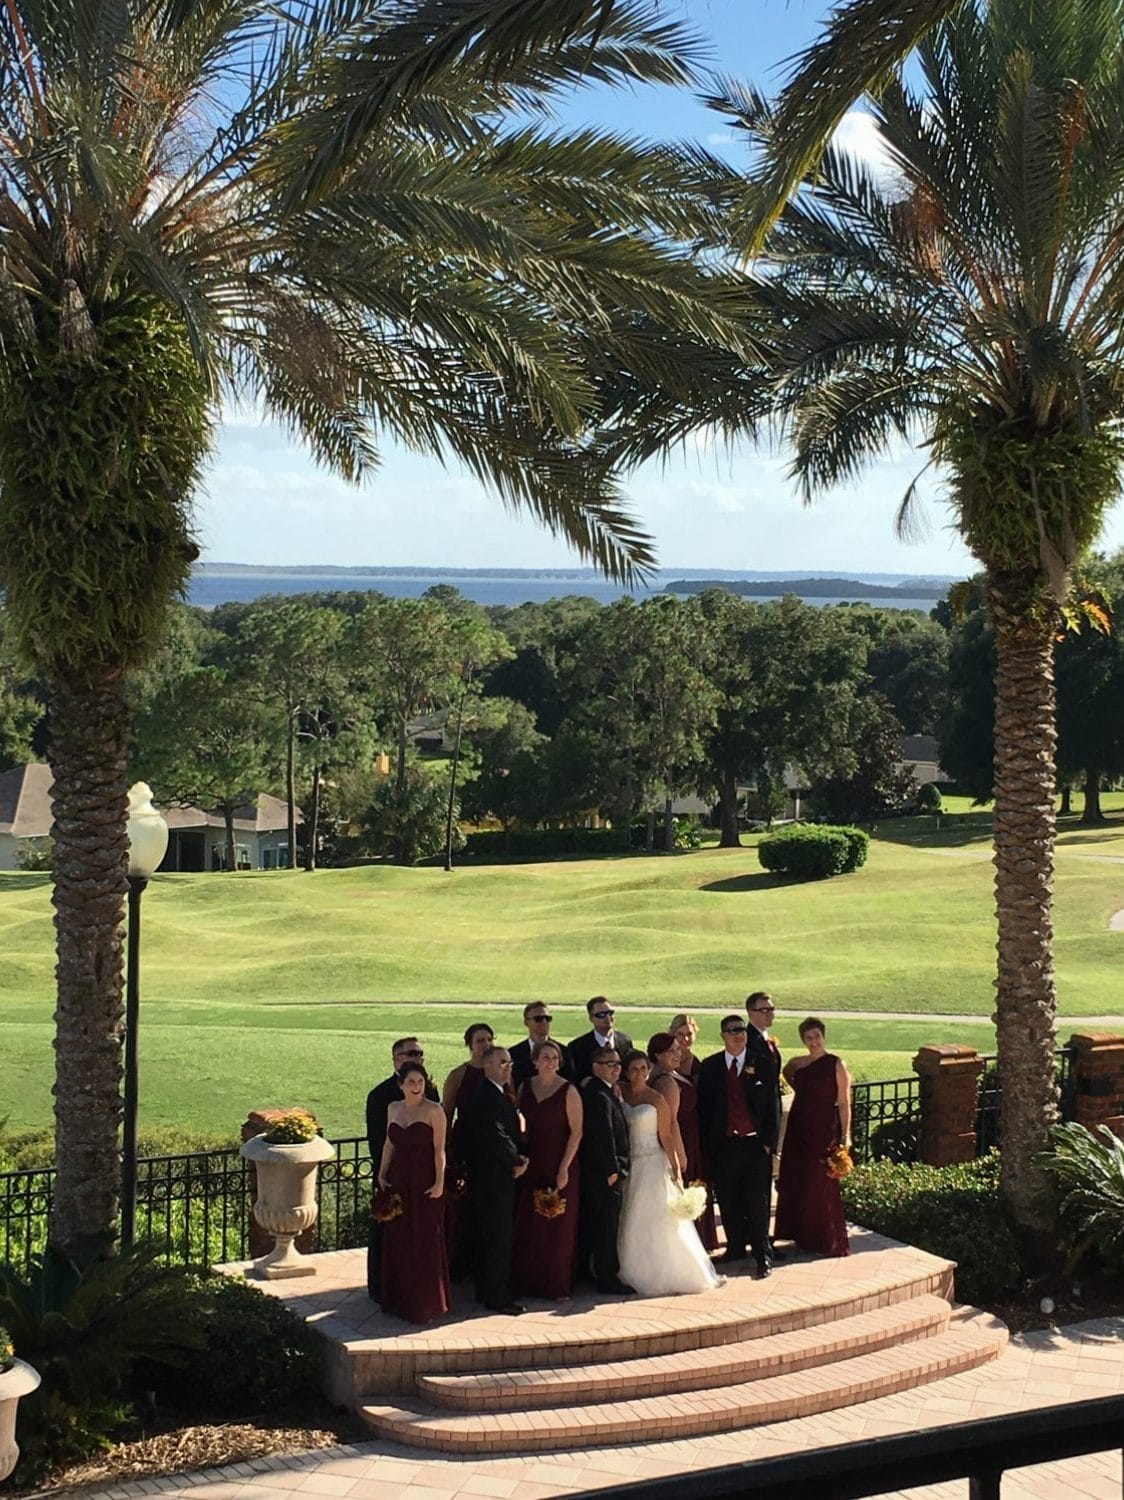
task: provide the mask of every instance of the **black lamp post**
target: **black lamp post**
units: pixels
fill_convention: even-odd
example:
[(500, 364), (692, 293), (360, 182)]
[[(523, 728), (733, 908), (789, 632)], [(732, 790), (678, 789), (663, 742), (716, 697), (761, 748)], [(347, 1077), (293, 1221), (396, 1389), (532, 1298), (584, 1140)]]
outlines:
[(140, 914), (142, 893), (164, 857), (168, 842), (168, 827), (163, 817), (153, 805), (151, 789), (144, 783), (137, 783), (129, 791), (128, 838), (129, 842), (124, 1091), (123, 1151), (121, 1204), (121, 1244), (126, 1247), (134, 1242), (137, 1168), (138, 1055)]

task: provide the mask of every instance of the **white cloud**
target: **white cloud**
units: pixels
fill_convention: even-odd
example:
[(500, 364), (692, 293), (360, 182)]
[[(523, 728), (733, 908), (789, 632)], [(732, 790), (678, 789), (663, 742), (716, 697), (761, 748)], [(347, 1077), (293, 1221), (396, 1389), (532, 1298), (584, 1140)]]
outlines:
[(900, 176), (891, 159), (889, 150), (874, 116), (865, 111), (852, 109), (844, 115), (833, 136), (833, 143), (838, 149), (865, 164), (883, 189), (892, 189), (900, 183)]

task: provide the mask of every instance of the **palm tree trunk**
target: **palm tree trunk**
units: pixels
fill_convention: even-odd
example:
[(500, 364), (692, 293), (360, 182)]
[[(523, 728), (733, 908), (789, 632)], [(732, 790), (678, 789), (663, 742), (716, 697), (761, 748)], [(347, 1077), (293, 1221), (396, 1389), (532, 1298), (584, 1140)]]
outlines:
[(1099, 769), (1090, 766), (1086, 771), (1084, 786), (1084, 807), (1080, 821), (1082, 825), (1100, 825), (1106, 822), (1102, 809), (1100, 799), (1101, 787), (1101, 775)]
[(121, 1096), (123, 1024), (122, 983), (122, 925), (127, 873), (127, 746), (130, 722), (123, 669), (110, 665), (55, 676), (49, 685), (54, 854), (53, 875), (57, 963), (55, 1130), (57, 1173), (51, 1216), (51, 1242), (83, 1265), (110, 1248), (116, 1233), (121, 1164), (117, 1134), (122, 1114)]
[(993, 580), (988, 591), (996, 630), (995, 782), (994, 855), (998, 935), (997, 1040), (1001, 1076), (1002, 1198), (1030, 1249), (1044, 1247), (1051, 1237), (1054, 1218), (1052, 1191), (1047, 1177), (1035, 1164), (1035, 1154), (1046, 1147), (1048, 1127), (1058, 1118), (1058, 1096), (1054, 1060), (1056, 1000), (1052, 947), (1052, 918), (1056, 726), (1053, 662), (1054, 622), (1029, 612), (1019, 581)]
[(722, 770), (719, 793), (721, 820), (720, 848), (740, 848), (740, 834), (738, 824), (738, 806), (736, 774), (731, 766)]

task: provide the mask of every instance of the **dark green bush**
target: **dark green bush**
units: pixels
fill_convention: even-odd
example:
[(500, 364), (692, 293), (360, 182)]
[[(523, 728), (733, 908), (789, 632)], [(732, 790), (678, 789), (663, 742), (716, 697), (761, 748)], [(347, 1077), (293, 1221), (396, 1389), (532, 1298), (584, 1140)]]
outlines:
[(851, 861), (857, 858), (857, 845), (850, 836), (858, 831), (827, 825), (792, 824), (763, 837), (758, 844), (758, 855), (761, 865), (772, 873), (802, 880), (823, 879), (838, 875), (856, 867)]
[(922, 813), (941, 813), (943, 805), (941, 793), (936, 783), (928, 783), (920, 787), (916, 801), (917, 810)]
[(841, 873), (850, 873), (865, 865), (868, 856), (870, 837), (865, 831), (851, 826), (840, 826), (834, 830), (843, 835), (848, 845), (848, 854)]
[(1038, 1156), (1039, 1163), (1053, 1176), (1061, 1190), (1060, 1218), (1072, 1241), (1068, 1263), (1074, 1267), (1088, 1254), (1094, 1251), (1109, 1270), (1124, 1270), (1124, 1144), (1106, 1124), (1097, 1126), (1095, 1132), (1074, 1121), (1052, 1127), (1049, 1134), (1050, 1149)]
[(998, 1196), (999, 1156), (993, 1152), (973, 1162), (943, 1168), (883, 1161), (860, 1165), (842, 1185), (847, 1218), (868, 1228), (956, 1262), (955, 1287), (959, 1299), (983, 1304), (1015, 1294), (1023, 1278), (1019, 1248), (1005, 1216)]
[(320, 1344), (308, 1325), (277, 1299), (266, 1295), (245, 1281), (233, 1277), (209, 1274), (192, 1277), (193, 1323), (199, 1330), (202, 1342), (177, 1369), (159, 1372), (154, 1378), (160, 1399), (185, 1408), (223, 1414), (255, 1415), (307, 1401), (319, 1394)]

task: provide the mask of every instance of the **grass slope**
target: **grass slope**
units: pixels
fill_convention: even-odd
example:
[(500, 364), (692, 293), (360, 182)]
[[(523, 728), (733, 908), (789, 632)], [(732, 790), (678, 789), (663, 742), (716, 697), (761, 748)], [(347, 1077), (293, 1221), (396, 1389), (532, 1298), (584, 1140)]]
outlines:
[[(389, 1043), (400, 1033), (420, 1031), (439, 1077), (463, 1056), (459, 1034), (471, 1019), (490, 1019), (506, 1041), (523, 1035), (518, 1010), (528, 997), (550, 1000), (563, 1038), (585, 1029), (581, 1002), (593, 992), (611, 995), (626, 1031), (643, 1040), (679, 1009), (722, 1011), (755, 987), (769, 988), (785, 1010), (916, 1012), (918, 1021), (835, 1021), (830, 1039), (864, 1077), (903, 1075), (920, 1042), (964, 1039), (990, 1047), (994, 934), (987, 814), (970, 814), (934, 832), (932, 819), (888, 825), (864, 870), (840, 880), (794, 887), (761, 872), (753, 849), (702, 852), (670, 859), (637, 857), (465, 868), (451, 875), (429, 868), (157, 877), (145, 898), (142, 988), (142, 1124), (232, 1129), (252, 1106), (299, 1101), (316, 1109), (332, 1134), (359, 1129), (366, 1089), (386, 1072)], [(0, 875), (0, 1023), (0, 1112), (13, 1128), (46, 1124), (50, 1117), (53, 956), (48, 883), (39, 876)], [(1109, 916), (1124, 905), (1124, 825), (1086, 832), (1067, 826), (1059, 841), (1056, 920), (1059, 993), (1067, 1017), (1113, 1011), (1123, 935), (1108, 931)], [(964, 1015), (955, 1026), (924, 1021), (926, 1012)], [(782, 1046), (797, 1045), (793, 1020), (778, 1025)], [(717, 1016), (703, 1022), (707, 1044), (717, 1045)]]

